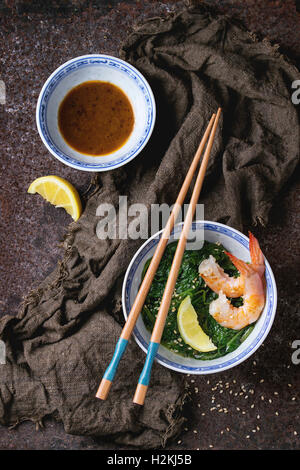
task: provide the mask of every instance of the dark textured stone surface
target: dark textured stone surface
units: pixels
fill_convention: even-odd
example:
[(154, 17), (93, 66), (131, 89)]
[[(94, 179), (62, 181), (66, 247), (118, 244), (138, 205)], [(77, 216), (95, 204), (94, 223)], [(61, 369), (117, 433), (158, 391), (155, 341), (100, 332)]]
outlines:
[[(79, 0), (50, 2), (22, 0), (0, 1), (0, 79), (6, 83), (7, 105), (0, 105), (1, 202), (0, 273), (0, 314), (15, 314), (23, 295), (52, 270), (61, 254), (58, 244), (70, 219), (64, 212), (44, 203), (42, 198), (26, 195), (27, 187), (34, 178), (46, 174), (57, 174), (68, 179), (82, 192), (87, 187), (90, 175), (66, 167), (50, 156), (40, 140), (35, 125), (35, 105), (41, 86), (52, 71), (60, 64), (73, 57), (88, 53), (100, 52), (118, 55), (119, 46), (134, 23), (152, 16), (162, 15), (178, 10), (184, 5), (184, 1), (87, 1)], [(279, 291), (278, 311), (274, 325), (264, 345), (247, 361), (235, 369), (213, 376), (188, 378), (192, 397), (185, 410), (188, 421), (186, 429), (176, 442), (170, 443), (170, 448), (193, 449), (223, 449), (299, 449), (299, 367), (291, 363), (292, 342), (300, 337), (299, 319), (300, 313), (299, 273), (300, 259), (299, 247), (300, 179), (299, 171), (278, 197), (267, 228), (253, 228), (274, 271)], [(219, 10), (242, 19), (248, 28), (280, 45), (282, 51), (300, 64), (300, 16), (296, 11), (296, 1), (246, 0), (212, 0), (208, 2)], [(113, 444), (65, 434), (61, 424), (49, 420), (43, 430), (36, 432), (32, 423), (24, 423), (14, 430), (1, 428), (0, 449), (114, 449)]]

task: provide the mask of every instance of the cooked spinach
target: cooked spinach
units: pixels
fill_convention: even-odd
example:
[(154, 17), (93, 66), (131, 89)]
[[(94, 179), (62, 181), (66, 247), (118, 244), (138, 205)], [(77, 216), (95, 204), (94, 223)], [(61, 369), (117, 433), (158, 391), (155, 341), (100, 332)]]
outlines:
[[(214, 256), (216, 260), (230, 276), (238, 277), (239, 273), (226, 254), (223, 246), (205, 241), (202, 250), (186, 250), (184, 254), (166, 322), (162, 338), (162, 344), (169, 349), (183, 356), (197, 359), (206, 360), (217, 358), (234, 351), (246, 338), (254, 328), (253, 324), (239, 330), (228, 329), (219, 325), (209, 313), (209, 305), (218, 296), (204, 282), (198, 272), (199, 264), (210, 255)], [(180, 304), (189, 294), (191, 301), (198, 315), (199, 324), (217, 347), (217, 350), (209, 352), (200, 352), (185, 344), (180, 335), (177, 324), (177, 314)], [(146, 327), (152, 332), (176, 248), (177, 242), (168, 245), (155, 276), (144, 305), (142, 312), (143, 319)], [(235, 306), (239, 306), (243, 304), (242, 298), (230, 299)], [(151, 260), (148, 260), (145, 264), (142, 275), (143, 279)]]

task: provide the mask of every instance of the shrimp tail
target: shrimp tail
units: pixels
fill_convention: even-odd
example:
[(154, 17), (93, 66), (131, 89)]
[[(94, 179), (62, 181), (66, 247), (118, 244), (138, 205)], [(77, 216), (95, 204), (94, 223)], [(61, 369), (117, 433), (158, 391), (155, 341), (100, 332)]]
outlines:
[(263, 265), (264, 263), (264, 258), (258, 241), (254, 235), (249, 231), (249, 247), (251, 259), (253, 265)]
[(250, 231), (249, 232), (249, 247), (252, 265), (253, 267), (260, 276), (263, 277), (265, 269), (265, 265), (263, 253), (262, 252), (258, 241)]
[(231, 261), (241, 274), (245, 276), (249, 275), (252, 271), (251, 267), (248, 264), (234, 256), (234, 255), (228, 252), (225, 252), (230, 259)]

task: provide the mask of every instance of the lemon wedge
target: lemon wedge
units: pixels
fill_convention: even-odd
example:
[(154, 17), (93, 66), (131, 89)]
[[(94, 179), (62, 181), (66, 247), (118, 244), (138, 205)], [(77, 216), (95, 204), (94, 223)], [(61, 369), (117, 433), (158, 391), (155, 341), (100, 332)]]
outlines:
[(217, 349), (217, 348), (210, 339), (209, 337), (203, 330), (199, 324), (197, 314), (191, 302), (190, 296), (187, 296), (181, 303), (178, 310), (177, 319), (178, 326), (180, 334), (185, 343), (187, 344), (197, 351), (206, 352), (212, 351)]
[(46, 200), (57, 207), (62, 207), (70, 214), (75, 221), (79, 219), (82, 209), (81, 201), (78, 193), (74, 186), (61, 177), (51, 175), (38, 178), (32, 182), (28, 189), (28, 193), (33, 194), (38, 193)]

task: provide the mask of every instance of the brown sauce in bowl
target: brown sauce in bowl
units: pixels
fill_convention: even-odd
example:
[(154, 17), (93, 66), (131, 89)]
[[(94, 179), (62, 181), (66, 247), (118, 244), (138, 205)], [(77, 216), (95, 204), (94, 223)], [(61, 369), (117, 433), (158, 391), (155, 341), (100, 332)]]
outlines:
[(124, 145), (133, 130), (134, 122), (134, 114), (130, 101), (122, 90), (118, 87), (108, 82), (96, 81), (87, 81), (71, 89), (60, 104), (58, 112), (58, 123), (59, 129), (66, 143), (75, 150), (81, 153), (93, 156), (102, 156), (117, 150)]

